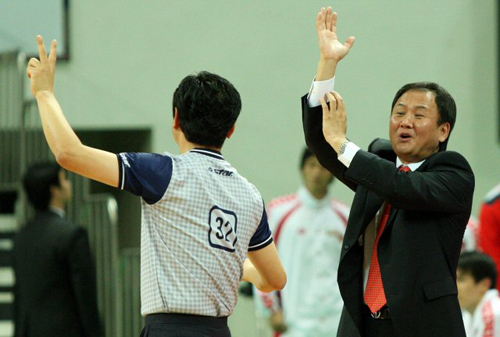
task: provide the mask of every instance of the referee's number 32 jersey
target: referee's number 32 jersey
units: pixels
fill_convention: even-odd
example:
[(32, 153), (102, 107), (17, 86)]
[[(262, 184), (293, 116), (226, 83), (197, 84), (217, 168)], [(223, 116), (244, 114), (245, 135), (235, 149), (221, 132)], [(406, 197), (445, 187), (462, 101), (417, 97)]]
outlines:
[(229, 316), (233, 311), (237, 301), (239, 283), (243, 273), (243, 264), (248, 251), (261, 249), (273, 242), (263, 201), (259, 191), (233, 168), (218, 152), (205, 149), (195, 149), (181, 155), (138, 153), (122, 153), (118, 155), (120, 170), (120, 188), (142, 197), (141, 260), (141, 315), (170, 312), (210, 316)]

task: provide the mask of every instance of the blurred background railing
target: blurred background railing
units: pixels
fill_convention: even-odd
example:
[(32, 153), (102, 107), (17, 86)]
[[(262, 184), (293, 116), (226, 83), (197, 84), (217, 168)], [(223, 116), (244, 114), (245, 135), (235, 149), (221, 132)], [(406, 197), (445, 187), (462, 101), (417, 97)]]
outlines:
[(21, 168), (20, 147), (20, 127), (23, 114), (24, 72), (24, 54), (16, 52), (0, 54), (0, 145), (0, 180), (0, 185), (3, 190), (15, 190), (20, 177)]
[(0, 188), (0, 336), (4, 337), (11, 336), (13, 332), (12, 319), (13, 312), (12, 308), (13, 298), (14, 275), (11, 265), (11, 253), (13, 245), (13, 238), (18, 227), (19, 222), (15, 214), (15, 205), (18, 194), (22, 168), (21, 149), (21, 126), (23, 115), (24, 101), (23, 97), (24, 89), (24, 78), (23, 73), (25, 61), (24, 55), (15, 51), (0, 54)]
[(127, 323), (123, 325), (124, 329), (122, 335), (124, 337), (134, 337), (139, 336), (144, 323), (143, 317), (137, 314), (140, 310), (140, 250), (136, 248), (131, 248), (127, 249), (124, 249), (121, 254), (121, 279), (123, 280), (122, 289), (123, 302), (128, 304), (123, 306), (122, 307), (122, 319)]

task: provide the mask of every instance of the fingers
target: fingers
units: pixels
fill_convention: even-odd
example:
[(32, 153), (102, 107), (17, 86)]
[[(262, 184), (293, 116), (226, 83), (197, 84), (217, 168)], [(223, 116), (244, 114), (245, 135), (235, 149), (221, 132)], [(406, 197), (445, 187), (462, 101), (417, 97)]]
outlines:
[(331, 31), (336, 33), (337, 31), (337, 24), (338, 16), (337, 12), (333, 12), (332, 14), (331, 25)]
[(54, 39), (52, 42), (51, 47), (50, 54), (48, 59), (51, 64), (54, 66), (57, 60), (57, 41)]
[(355, 38), (354, 36), (350, 36), (349, 39), (348, 37), (344, 45), (346, 48), (347, 46), (348, 52), (349, 52), (352, 47), (353, 46), (355, 42)]
[[(338, 92), (333, 91), (331, 92), (326, 92), (325, 97), (320, 99), (321, 104), (324, 112), (331, 112), (329, 113), (337, 112), (341, 112), (345, 111), (345, 103), (343, 99)], [(328, 109), (327, 99), (330, 103), (330, 107)]]
[[(320, 98), (321, 106), (322, 104), (323, 115), (327, 114), (332, 113), (337, 109), (337, 106), (335, 98), (330, 91), (327, 93), (326, 93), (324, 98)], [(328, 100), (330, 104), (328, 105), (327, 100)]]
[(40, 35), (37, 36), (37, 41), (39, 53), (40, 61), (42, 62), (46, 62), (47, 60), (47, 54), (44, 43), (43, 39), (44, 38)]
[(35, 67), (40, 63), (38, 59), (35, 58), (31, 58), (28, 63), (28, 67)]
[(334, 91), (332, 93), (333, 97), (334, 95), (335, 100), (337, 103), (337, 110), (344, 111), (345, 111), (345, 103), (343, 99), (338, 92)]
[(325, 23), (325, 16), (326, 11), (324, 7), (323, 6), (317, 16), (317, 22), (316, 22), (318, 33), (326, 28)]
[(326, 95), (325, 95), (330, 102), (330, 112), (335, 112), (338, 108), (338, 103), (336, 97), (332, 94), (335, 92), (327, 92)]
[(31, 58), (28, 63), (27, 72), (28, 79), (29, 78), (31, 78), (34, 70), (39, 63), (40, 63), (38, 59), (34, 58)]
[[(323, 112), (323, 115), (329, 111), (328, 106), (325, 99), (324, 98), (320, 98), (320, 100)], [(325, 96), (326, 98), (326, 95)]]
[(333, 13), (332, 7), (329, 6), (326, 12), (326, 28), (327, 30), (331, 30), (332, 24), (332, 19)]

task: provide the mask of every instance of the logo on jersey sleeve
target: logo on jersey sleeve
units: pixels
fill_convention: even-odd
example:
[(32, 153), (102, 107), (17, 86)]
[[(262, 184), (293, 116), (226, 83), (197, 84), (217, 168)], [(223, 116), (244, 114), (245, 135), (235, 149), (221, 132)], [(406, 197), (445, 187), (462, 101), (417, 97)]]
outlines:
[(237, 241), (237, 237), (236, 233), (237, 229), (237, 217), (235, 213), (231, 211), (223, 209), (217, 206), (213, 206), (210, 211), (209, 216), (209, 231), (208, 236), (209, 242), (212, 247), (225, 250), (231, 252), (235, 252), (235, 245)]

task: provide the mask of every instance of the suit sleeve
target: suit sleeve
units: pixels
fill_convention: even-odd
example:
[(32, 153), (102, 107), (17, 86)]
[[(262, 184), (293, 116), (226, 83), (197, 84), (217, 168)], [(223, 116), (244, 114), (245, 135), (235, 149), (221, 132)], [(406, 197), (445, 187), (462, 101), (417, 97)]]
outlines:
[(83, 227), (78, 227), (74, 232), (70, 240), (70, 245), (68, 246), (67, 255), (68, 266), (70, 271), (73, 288), (77, 304), (81, 324), (86, 333), (85, 336), (102, 336), (100, 321), (97, 303), (97, 293), (95, 269), (90, 250), (87, 232)]
[(355, 191), (358, 185), (353, 181), (349, 180), (345, 175), (347, 169), (345, 165), (340, 162), (337, 157), (337, 154), (331, 146), (325, 140), (322, 129), (322, 108), (321, 106), (310, 108), (307, 99), (307, 95), (302, 97), (302, 114), (303, 126), (306, 144), (316, 156), (321, 165), (331, 172), (334, 176), (351, 189)]
[(346, 178), (372, 191), (399, 209), (453, 213), (459, 213), (471, 207), (474, 188), (474, 177), (471, 169), (465, 158), (456, 152), (446, 151), (436, 153), (426, 160), (424, 169), (413, 172), (400, 172), (391, 161), (383, 159), (375, 154), (360, 150), (356, 154), (345, 174)]

